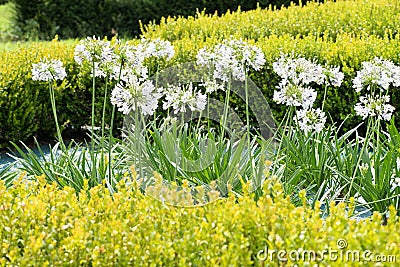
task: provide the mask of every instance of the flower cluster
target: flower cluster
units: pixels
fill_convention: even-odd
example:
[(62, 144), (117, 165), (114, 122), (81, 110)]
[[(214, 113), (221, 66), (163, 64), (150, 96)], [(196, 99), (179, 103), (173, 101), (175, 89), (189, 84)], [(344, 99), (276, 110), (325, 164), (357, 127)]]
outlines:
[(231, 77), (240, 81), (244, 81), (246, 77), (246, 72), (251, 68), (259, 71), (265, 63), (264, 53), (258, 47), (248, 44), (241, 40), (234, 40), (232, 39), (208, 49), (207, 47), (200, 49), (197, 55), (197, 65), (204, 65), (213, 69), (213, 78), (228, 82)]
[(366, 96), (360, 96), (360, 102), (356, 104), (354, 108), (357, 115), (362, 117), (364, 120), (368, 117), (376, 117), (381, 120), (385, 120), (389, 121), (395, 108), (389, 104), (390, 98), (388, 95), (382, 96), (375, 96), (370, 95)]
[(355, 92), (360, 92), (364, 88), (369, 91), (371, 90), (371, 87), (378, 87), (382, 92), (387, 90), (391, 84), (395, 87), (400, 86), (400, 67), (395, 65), (392, 61), (388, 60), (384, 60), (380, 58), (375, 58), (370, 62), (362, 62), (362, 70), (358, 71), (356, 76), (353, 80), (353, 88), (357, 91)]
[(175, 115), (179, 112), (186, 112), (187, 107), (192, 111), (203, 111), (206, 106), (207, 97), (194, 87), (192, 83), (189, 84), (174, 86), (175, 85), (169, 86), (165, 89), (165, 101), (162, 108), (167, 109), (171, 107), (173, 108)]
[(145, 59), (151, 57), (171, 59), (174, 54), (173, 46), (167, 41), (163, 41), (159, 39), (153, 40), (142, 39), (141, 43), (135, 46), (126, 43), (122, 44), (118, 39), (112, 46), (111, 42), (103, 40), (94, 37), (83, 40), (76, 46), (74, 55), (75, 61), (79, 64), (86, 62), (91, 63), (92, 69), (92, 75), (99, 77), (107, 77), (118, 82), (111, 94), (111, 102), (124, 114), (140, 109), (143, 115), (152, 115), (158, 106), (158, 100), (162, 97), (162, 93), (156, 89), (152, 81), (148, 80), (148, 69), (144, 64)]
[(293, 84), (289, 83), (288, 84), (286, 80), (282, 80), (278, 87), (280, 90), (278, 91), (274, 91), (273, 100), (279, 104), (284, 104), (288, 106), (296, 106), (296, 107), (300, 106), (304, 108), (308, 108), (312, 106), (317, 96), (317, 92), (312, 88), (308, 86), (298, 85)]
[(312, 130), (314, 130), (318, 133), (322, 131), (324, 127), (326, 120), (325, 112), (318, 108), (316, 109), (311, 108), (309, 109), (303, 109), (296, 112), (296, 116), (295, 120), (298, 124), (301, 130), (308, 132)]
[(63, 80), (66, 76), (66, 72), (62, 62), (60, 60), (50, 59), (43, 59), (43, 60), (36, 64), (32, 64), (32, 80), (41, 81), (48, 81)]
[(159, 91), (157, 91), (152, 81), (148, 80), (143, 80), (132, 74), (129, 78), (125, 79), (125, 82), (117, 84), (112, 92), (111, 97), (111, 103), (116, 106), (117, 106), (119, 111), (126, 115), (132, 110), (136, 111), (139, 107), (144, 115), (152, 115), (158, 107), (158, 101), (162, 95)]
[(287, 55), (281, 54), (280, 58), (275, 62), (273, 64), (273, 68), (275, 72), (281, 77), (283, 81), (287, 81), (287, 84), (292, 83), (290, 84), (301, 85), (299, 84), (308, 85), (314, 83), (320, 85), (324, 84), (339, 87), (343, 81), (344, 75), (339, 69), (338, 67), (324, 67), (314, 61), (311, 61), (301, 57), (295, 59), (293, 55)]
[(374, 58), (371, 62), (362, 62), (362, 69), (358, 71), (356, 76), (353, 80), (353, 88), (358, 92), (365, 88), (370, 94), (365, 96), (360, 96), (360, 101), (354, 107), (356, 114), (364, 119), (368, 117), (375, 117), (380, 120), (385, 120), (389, 121), (395, 108), (389, 104), (390, 98), (388, 94), (388, 90), (390, 86), (399, 87), (400, 85), (400, 67), (396, 65), (390, 60), (384, 60), (380, 58)]
[(301, 57), (296, 59), (293, 55), (287, 55), (281, 54), (280, 58), (273, 64), (273, 69), (282, 79), (273, 95), (273, 100), (279, 104), (295, 107), (303, 108), (296, 113), (295, 120), (299, 127), (306, 132), (313, 130), (320, 132), (323, 128), (326, 121), (325, 113), (321, 110), (312, 108), (317, 96), (317, 92), (310, 86), (313, 84), (339, 87), (341, 85), (344, 75), (338, 67), (324, 67), (314, 61), (311, 61)]
[(114, 53), (109, 41), (103, 40), (94, 36), (92, 37), (88, 37), (80, 42), (75, 48), (74, 54), (74, 58), (77, 63), (81, 65), (86, 61), (90, 63), (96, 62), (99, 63), (106, 63), (114, 61)]
[(139, 43), (137, 51), (145, 57), (145, 58), (149, 58), (154, 57), (159, 59), (164, 58), (167, 60), (171, 60), (175, 53), (174, 48), (170, 42), (169, 41), (165, 41), (158, 38), (154, 40), (142, 39), (140, 45)]

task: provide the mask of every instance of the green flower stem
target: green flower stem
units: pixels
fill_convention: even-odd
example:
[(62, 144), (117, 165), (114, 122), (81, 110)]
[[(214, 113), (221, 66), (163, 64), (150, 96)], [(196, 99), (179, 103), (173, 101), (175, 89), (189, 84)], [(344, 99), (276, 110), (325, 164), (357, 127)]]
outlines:
[(349, 189), (344, 198), (345, 199), (347, 200), (350, 196), (351, 190), (352, 189), (356, 174), (364, 152), (366, 147), (367, 143), (369, 143), (370, 135), (374, 134), (372, 133), (371, 132), (371, 124), (372, 118), (369, 118), (368, 120), (367, 131), (362, 148), (357, 158), (357, 161), (352, 175)]
[(327, 86), (325, 83), (324, 93), (322, 105), (321, 111), (325, 110), (324, 109), (325, 102), (327, 93)]
[[(283, 119), (281, 124), (279, 125), (278, 129), (282, 129), (282, 125), (284, 122), (284, 127), (282, 131), (282, 135), (279, 141), (279, 145), (278, 150), (276, 154), (276, 161), (279, 161), (279, 159), (281, 152), (282, 147), (283, 139), (287, 140), (285, 132), (289, 126), (290, 127), (291, 127), (291, 123), (289, 122), (291, 118), (294, 111), (294, 107), (289, 107), (289, 111), (287, 112), (286, 113)], [(272, 174), (275, 174), (276, 168), (278, 164), (274, 164)]]
[[(111, 158), (111, 149), (113, 138), (113, 130), (115, 114), (115, 105), (113, 105), (112, 108), (111, 119), (109, 133), (108, 155), (108, 167), (109, 177), (112, 187), (113, 188), (115, 184), (113, 182), (113, 178), (111, 164), (112, 159)], [(117, 84), (120, 82), (122, 71), (124, 65), (124, 61), (122, 61), (118, 77)]]
[[(101, 130), (101, 138), (100, 142), (101, 156), (100, 158), (101, 162), (101, 170), (103, 170), (105, 166), (104, 165), (104, 139), (105, 119), (106, 103), (108, 91), (108, 86), (109, 78), (106, 79), (105, 91), (104, 95), (103, 104)], [(106, 174), (106, 172), (104, 172), (104, 177)]]
[(61, 136), (61, 131), (59, 126), (57, 114), (56, 107), (54, 91), (52, 84), (52, 82), (49, 82), (49, 88), (51, 104), (54, 118), (56, 127), (58, 141), (59, 141), (61, 148), (63, 152), (66, 152), (66, 147), (63, 141), (62, 134)]
[(141, 155), (142, 157), (141, 149), (141, 145), (140, 134), (141, 130), (139, 116), (139, 110), (136, 98), (134, 103), (135, 107), (135, 125), (134, 130), (136, 146), (137, 159), (139, 163), (139, 173), (140, 177), (143, 177), (143, 173)]
[[(155, 86), (156, 90), (158, 89), (158, 85), (159, 73), (159, 64), (157, 60), (157, 64), (156, 75)], [(155, 122), (157, 118), (156, 116), (156, 112), (154, 112), (153, 117), (153, 118)]]
[[(250, 139), (251, 138), (250, 131), (250, 122), (249, 105), (249, 101), (248, 86), (247, 75), (247, 71), (245, 67), (245, 95), (246, 111), (247, 133), (247, 145), (249, 153), (250, 153), (251, 148), (251, 144)], [(252, 178), (254, 175), (254, 168), (251, 168), (251, 172)], [(251, 160), (253, 160), (253, 157), (251, 157)]]
[[(96, 173), (96, 160), (94, 148), (94, 139), (95, 111), (95, 63), (93, 60), (92, 64), (92, 68), (93, 72), (92, 77), (92, 107), (91, 130), (91, 152), (90, 152), (92, 163), (92, 179), (95, 179)], [(100, 185), (101, 182), (100, 177), (97, 177), (97, 181)]]
[(227, 87), (225, 102), (224, 107), (224, 111), (222, 121), (223, 119), (222, 124), (221, 135), (220, 139), (221, 145), (225, 134), (225, 130), (227, 119), (229, 105), (230, 95), (231, 85), (231, 81), (229, 81), (228, 84), (228, 89)]
[(108, 153), (108, 167), (109, 177), (112, 187), (112, 189), (115, 185), (116, 184), (112, 183), (113, 179), (111, 178), (113, 178), (111, 166), (111, 160), (112, 162), (111, 155), (111, 150), (113, 135), (113, 128), (115, 113), (115, 105), (112, 106), (111, 120), (109, 132), (109, 136)]

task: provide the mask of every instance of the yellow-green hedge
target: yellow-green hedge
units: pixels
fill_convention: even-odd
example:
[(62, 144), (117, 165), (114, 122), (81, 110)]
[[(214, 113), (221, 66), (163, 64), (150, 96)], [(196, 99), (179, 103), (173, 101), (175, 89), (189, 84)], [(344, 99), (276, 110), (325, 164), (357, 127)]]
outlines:
[[(0, 53), (0, 147), (9, 146), (8, 141), (18, 142), (19, 140), (26, 141), (29, 137), (52, 138), (56, 131), (50, 101), (48, 84), (42, 82), (32, 81), (31, 76), (32, 63), (36, 63), (44, 57), (62, 59), (69, 77), (61, 83), (59, 82), (55, 93), (57, 109), (60, 123), (65, 128), (76, 129), (90, 123), (91, 95), (92, 82), (89, 73), (81, 73), (73, 58), (74, 48), (77, 42), (73, 40), (60, 42), (55, 40), (51, 42), (30, 42), (4, 46)], [(103, 100), (102, 82), (98, 82), (97, 105), (100, 110)], [(101, 121), (101, 115), (99, 111), (95, 121)], [(111, 107), (108, 106), (107, 114), (111, 114)]]
[[(55, 133), (55, 129), (48, 94), (48, 89), (46, 84), (31, 81), (31, 63), (36, 62), (42, 57), (46, 56), (60, 58), (66, 64), (68, 76), (66, 81), (58, 86), (56, 96), (59, 118), (62, 124), (76, 129), (90, 122), (91, 88), (91, 80), (88, 74), (82, 75), (73, 60), (73, 49), (75, 42), (63, 42), (44, 43), (33, 43), (21, 47), (0, 52), (0, 118), (0, 146), (6, 146), (8, 141), (26, 140), (29, 136), (51, 136)], [(275, 117), (279, 120), (283, 117), (284, 111), (282, 105), (276, 105), (272, 100), (273, 92), (280, 79), (272, 70), (272, 64), (279, 56), (281, 52), (288, 53), (292, 51), (308, 58), (316, 58), (320, 63), (340, 66), (345, 75), (345, 80), (340, 88), (333, 88), (328, 90), (325, 106), (325, 111), (329, 112), (335, 122), (340, 122), (349, 114), (353, 112), (353, 106), (358, 100), (358, 96), (352, 88), (352, 80), (361, 66), (361, 62), (370, 60), (377, 56), (392, 60), (400, 65), (400, 35), (381, 38), (377, 36), (343, 34), (339, 34), (334, 42), (311, 36), (300, 38), (287, 35), (263, 37), (257, 41), (248, 40), (261, 48), (265, 54), (267, 62), (265, 67), (259, 72), (250, 73), (252, 80), (260, 87), (269, 103)], [(212, 45), (219, 42), (218, 38), (210, 38), (205, 42), (185, 38), (172, 43), (177, 53), (169, 65), (195, 60), (196, 52), (202, 47)], [(394, 88), (391, 92), (391, 102), (396, 108), (395, 114), (397, 125), (400, 121), (400, 91)], [(351, 117), (344, 126), (346, 131), (360, 122), (360, 117)], [(98, 87), (97, 94), (97, 110), (101, 110), (103, 91)], [(239, 106), (239, 113), (245, 110), (242, 102), (234, 98), (233, 105)], [(322, 99), (324, 88), (317, 88), (320, 92), (317, 101), (318, 105)], [(96, 121), (100, 121), (100, 113)], [(112, 108), (109, 103), (108, 111)], [(225, 97), (221, 95), (213, 97)], [(117, 121), (121, 122), (120, 116)]]
[(199, 14), (195, 17), (183, 18), (163, 18), (159, 24), (144, 25), (144, 36), (148, 38), (159, 37), (170, 40), (189, 38), (202, 41), (210, 37), (226, 38), (232, 36), (238, 36), (250, 39), (256, 39), (272, 35), (281, 35), (288, 34), (292, 36), (305, 36), (310, 35), (318, 37), (326, 37), (334, 39), (342, 32), (383, 36), (387, 33), (397, 34), (400, 24), (399, 16), (400, 12), (400, 0), (338, 0), (334, 1), (326, 0), (324, 4), (312, 1), (303, 6), (292, 5), (278, 10), (270, 8), (244, 12), (229, 12), (221, 17), (216, 14), (212, 15)]
[[(397, 258), (397, 265), (400, 260), (400, 222), (398, 217), (391, 216), (386, 225), (382, 225), (381, 216), (375, 213), (370, 219), (360, 222), (347, 218), (347, 213), (351, 213), (351, 207), (330, 205), (331, 215), (325, 219), (321, 218), (319, 212), (306, 207), (293, 207), (288, 197), (284, 197), (279, 184), (266, 183), (265, 187), (270, 192), (267, 196), (261, 197), (257, 203), (251, 197), (246, 195), (238, 200), (233, 196), (212, 203), (204, 206), (187, 208), (170, 206), (143, 194), (134, 187), (128, 187), (123, 181), (119, 186), (119, 192), (111, 196), (105, 187), (100, 185), (87, 192), (81, 192), (78, 197), (72, 188), (57, 189), (56, 185), (45, 184), (43, 177), (39, 177), (39, 181), (28, 185), (22, 180), (15, 186), (7, 190), (4, 184), (0, 184), (0, 266), (251, 266), (278, 266), (279, 262), (276, 253), (273, 259), (262, 260), (261, 250), (286, 250), (289, 254), (293, 250), (307, 250), (321, 253), (325, 250), (335, 251), (338, 258), (326, 256), (319, 266), (371, 266), (375, 263), (367, 261), (379, 255), (385, 255), (387, 260)], [(301, 266), (310, 266), (316, 263), (298, 261), (289, 259), (288, 263), (280, 262), (281, 266), (290, 266), (295, 263)], [(359, 251), (361, 260), (352, 262), (350, 257), (340, 256)], [(342, 250), (338, 248), (338, 241), (348, 245)], [(395, 215), (395, 210), (391, 207), (390, 213)], [(385, 266), (396, 266), (394, 262)], [(369, 253), (364, 260), (363, 253)]]
[[(346, 78), (341, 87), (328, 90), (325, 109), (338, 124), (351, 113), (359, 97), (352, 88), (352, 78), (361, 66), (361, 62), (370, 60), (377, 56), (392, 60), (400, 65), (400, 36), (397, 31), (400, 25), (400, 0), (393, 1), (385, 0), (368, 1), (362, 0), (342, 1), (330, 2), (323, 4), (311, 3), (303, 7), (291, 7), (277, 11), (259, 9), (254, 11), (229, 13), (220, 18), (216, 16), (200, 16), (195, 19), (169, 19), (158, 26), (150, 26), (144, 36), (150, 38), (158, 37), (172, 40), (177, 54), (169, 65), (195, 60), (196, 53), (201, 47), (214, 45), (224, 38), (244, 38), (262, 48), (267, 60), (266, 66), (259, 72), (250, 74), (252, 79), (262, 90), (268, 101), (277, 120), (281, 119), (285, 111), (281, 105), (276, 105), (272, 100), (272, 96), (279, 79), (272, 69), (272, 62), (276, 60), (281, 52), (288, 53), (293, 51), (297, 54), (310, 58), (315, 58), (321, 63), (341, 66)], [(37, 62), (41, 57), (48, 56), (61, 58), (67, 67), (68, 78), (57, 90), (56, 98), (61, 124), (76, 129), (90, 122), (91, 80), (89, 76), (80, 74), (77, 66), (73, 61), (73, 47), (76, 41), (69, 42), (31, 43), (12, 49), (7, 49), (0, 52), (0, 115), (0, 147), (6, 146), (8, 141), (24, 140), (32, 136), (52, 136), (55, 132), (46, 85), (31, 81), (31, 62)], [(396, 124), (400, 126), (400, 89), (390, 91), (391, 102), (395, 107)], [(360, 122), (360, 117), (352, 117), (344, 125), (344, 130), (349, 130)], [(245, 109), (242, 101), (234, 98), (232, 104), (238, 106), (239, 114), (243, 114)], [(103, 92), (99, 87), (96, 108), (101, 109)], [(317, 88), (320, 92), (317, 101), (317, 106), (321, 102), (323, 88)], [(121, 127), (121, 117), (117, 117), (117, 125)], [(110, 114), (111, 108), (109, 102), (106, 114)], [(214, 96), (222, 99), (224, 95)], [(97, 121), (101, 119), (99, 114)], [(313, 34), (319, 32), (324, 34)]]

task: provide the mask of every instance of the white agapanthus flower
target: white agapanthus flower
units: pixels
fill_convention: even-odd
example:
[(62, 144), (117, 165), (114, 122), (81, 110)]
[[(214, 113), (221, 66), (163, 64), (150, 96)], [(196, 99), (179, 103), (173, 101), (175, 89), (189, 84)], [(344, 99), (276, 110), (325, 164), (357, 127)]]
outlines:
[(164, 90), (165, 100), (163, 104), (163, 109), (167, 109), (171, 107), (176, 115), (179, 112), (186, 112), (188, 107), (191, 111), (203, 111), (206, 106), (207, 97), (194, 87), (192, 83), (183, 85), (170, 86)]
[(330, 68), (324, 68), (325, 79), (325, 83), (328, 85), (331, 85), (335, 87), (340, 87), (342, 83), (344, 78), (344, 74), (341, 72), (339, 67), (332, 67)]
[(153, 115), (158, 106), (158, 101), (162, 96), (161, 92), (157, 91), (153, 83), (149, 80), (141, 81), (136, 75), (131, 75), (129, 79), (128, 78), (126, 82), (122, 82), (116, 85), (112, 92), (111, 97), (111, 103), (117, 106), (119, 111), (126, 115), (131, 111), (136, 111), (140, 109), (143, 115)]
[(225, 82), (229, 81), (231, 77), (240, 81), (245, 81), (246, 72), (250, 69), (260, 70), (265, 63), (264, 53), (258, 47), (248, 44), (241, 40), (230, 40), (210, 48), (204, 48), (200, 49), (196, 57), (196, 61), (198, 65), (205, 65), (214, 70), (213, 77), (215, 79), (219, 79)]
[(159, 58), (164, 58), (168, 60), (172, 59), (175, 53), (173, 45), (168, 41), (162, 40), (158, 38), (154, 40), (144, 39), (142, 39), (140, 43), (137, 47), (137, 51), (141, 54), (146, 58), (154, 57)]
[(233, 39), (228, 41), (228, 46), (232, 47), (237, 61), (239, 61), (240, 65), (244, 66), (248, 68), (252, 68), (257, 71), (261, 69), (264, 65), (266, 61), (263, 53), (261, 49), (253, 45), (250, 45), (245, 42), (241, 40), (237, 40)]
[(196, 56), (196, 63), (197, 65), (201, 65), (210, 66), (214, 64), (214, 60), (216, 59), (216, 55), (206, 47), (205, 48), (201, 48), (198, 52)]
[(312, 106), (317, 96), (317, 92), (313, 88), (289, 83), (284, 79), (277, 87), (280, 91), (274, 91), (273, 100), (279, 104), (283, 104), (289, 106), (302, 106), (303, 108), (307, 108)]
[(326, 122), (326, 118), (325, 113), (320, 108), (316, 109), (310, 108), (312, 109), (303, 109), (296, 111), (296, 115), (294, 119), (297, 123), (299, 125), (300, 129), (306, 132), (308, 132), (314, 130), (318, 133), (322, 131)]
[(114, 65), (113, 68), (111, 75), (111, 78), (117, 81), (120, 80), (120, 81), (129, 82), (131, 76), (133, 75), (138, 77), (139, 81), (143, 81), (147, 79), (148, 77), (148, 69), (146, 66), (142, 65), (136, 65), (138, 66), (131, 65), (123, 66), (121, 69), (121, 65)]
[(283, 80), (286, 80), (296, 85), (301, 85), (299, 84), (307, 85), (314, 82), (320, 85), (323, 84), (326, 79), (326, 77), (324, 73), (325, 69), (320, 65), (314, 62), (301, 57), (299, 58), (294, 58), (293, 55), (287, 55), (281, 54), (280, 58), (275, 62), (273, 64), (273, 68), (274, 72), (278, 74)]
[(86, 61), (91, 64), (94, 62), (103, 63), (101, 64), (112, 62), (116, 56), (111, 46), (109, 41), (102, 40), (94, 36), (92, 37), (88, 37), (85, 39), (80, 41), (78, 45), (76, 45), (74, 53), (74, 58), (76, 62), (80, 65)]
[(45, 58), (38, 63), (32, 65), (32, 80), (41, 81), (49, 81), (62, 80), (67, 76), (64, 66), (63, 68), (63, 64), (60, 60), (52, 59), (47, 59)]
[(370, 62), (362, 62), (362, 70), (358, 71), (356, 76), (353, 80), (353, 88), (359, 93), (364, 87), (369, 91), (374, 85), (382, 91), (386, 91), (391, 84), (396, 87), (400, 86), (400, 67), (395, 65), (392, 61), (388, 60), (384, 60), (380, 58), (375, 58)]
[(120, 65), (130, 65), (137, 66), (142, 65), (145, 57), (141, 50), (140, 50), (138, 46), (131, 45), (126, 43), (122, 44), (118, 44), (115, 48), (116, 60), (119, 66)]
[(97, 77), (103, 78), (108, 77), (113, 73), (115, 67), (114, 62), (101, 63), (99, 62), (94, 62), (94, 70), (92, 67), (91, 74), (92, 76), (93, 74)]
[(360, 96), (360, 102), (356, 104), (354, 108), (357, 115), (362, 117), (364, 120), (368, 117), (376, 117), (381, 120), (389, 121), (395, 108), (389, 104), (386, 104), (390, 101), (390, 97), (387, 95), (382, 97), (378, 96)]
[(214, 80), (210, 80), (212, 81), (206, 81), (200, 84), (202, 86), (205, 88), (206, 93), (212, 93), (219, 90), (223, 90), (225, 89), (223, 85), (219, 83)]
[(244, 74), (240, 73), (245, 71), (242, 66), (240, 66), (237, 60), (234, 55), (234, 49), (224, 44), (220, 44), (215, 46), (213, 50), (214, 56), (215, 57), (214, 61), (214, 75), (213, 73), (214, 78), (219, 79), (225, 82), (229, 81), (231, 77), (242, 81)]

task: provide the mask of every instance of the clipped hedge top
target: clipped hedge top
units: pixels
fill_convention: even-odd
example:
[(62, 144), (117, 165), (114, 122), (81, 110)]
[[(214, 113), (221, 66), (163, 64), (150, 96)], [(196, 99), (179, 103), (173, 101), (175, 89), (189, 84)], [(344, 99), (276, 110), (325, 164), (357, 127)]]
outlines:
[[(159, 201), (144, 195), (134, 187), (128, 187), (123, 181), (119, 186), (119, 192), (112, 195), (101, 185), (89, 190), (90, 198), (86, 192), (81, 192), (78, 197), (73, 189), (67, 187), (59, 191), (56, 185), (45, 184), (44, 177), (38, 177), (39, 181), (27, 186), (24, 181), (7, 190), (4, 185), (0, 183), (0, 237), (2, 241), (0, 247), (0, 265), (44, 266), (49, 264), (55, 266), (79, 265), (86, 266), (134, 265), (167, 266), (244, 266), (261, 264), (256, 255), (267, 246), (271, 249), (282, 250), (305, 249), (319, 251), (338, 248), (338, 239), (344, 239), (347, 243), (347, 250), (371, 251), (374, 255), (395, 255), (400, 261), (400, 223), (397, 217), (391, 216), (386, 226), (381, 226), (381, 217), (375, 213), (371, 219), (359, 223), (346, 217), (345, 205), (330, 205), (331, 215), (323, 220), (317, 211), (304, 207), (293, 207), (288, 197), (284, 198), (280, 184), (268, 184), (271, 195), (264, 196), (256, 203), (251, 196), (245, 196), (238, 201), (232, 196), (202, 207), (182, 208), (165, 205)], [(343, 266), (344, 262), (339, 259), (335, 261), (325, 261), (320, 264), (334, 266)], [(354, 266), (362, 266), (366, 261), (354, 262)], [(392, 207), (391, 212), (396, 213)]]
[(312, 36), (336, 39), (337, 35), (343, 32), (358, 34), (373, 34), (382, 37), (387, 33), (397, 34), (400, 24), (400, 0), (376, 0), (372, 1), (360, 0), (338, 0), (334, 2), (329, 0), (324, 3), (310, 2), (303, 6), (292, 5), (280, 10), (269, 8), (243, 12), (239, 11), (225, 14), (220, 17), (216, 14), (212, 15), (199, 14), (195, 17), (183, 18), (163, 18), (159, 24), (150, 24), (143, 27), (143, 36), (147, 38), (154, 38), (158, 37), (172, 41), (179, 39), (190, 38), (196, 40), (203, 40), (210, 37), (227, 38), (231, 36), (249, 39), (257, 39), (267, 36), (288, 34), (292, 36)]

